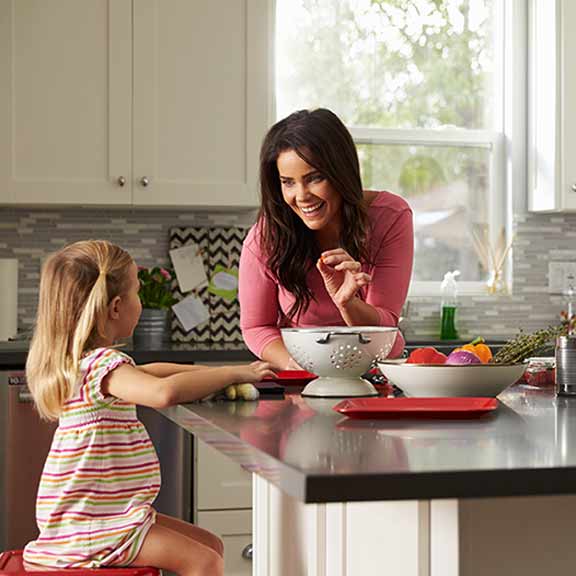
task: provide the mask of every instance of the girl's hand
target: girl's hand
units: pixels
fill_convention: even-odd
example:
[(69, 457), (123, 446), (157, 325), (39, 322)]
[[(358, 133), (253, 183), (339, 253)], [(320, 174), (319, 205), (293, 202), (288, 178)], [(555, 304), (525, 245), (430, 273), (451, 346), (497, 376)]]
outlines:
[(340, 309), (345, 308), (348, 303), (355, 297), (360, 288), (367, 285), (371, 282), (371, 276), (361, 271), (361, 262), (355, 261), (344, 249), (338, 249), (326, 251), (322, 253), (317, 263), (317, 267), (323, 279), (326, 288), (329, 295), (335, 304)]
[(269, 363), (260, 361), (256, 361), (246, 365), (239, 365), (234, 367), (234, 375), (235, 383), (256, 383), (261, 381), (266, 377), (276, 377), (276, 375), (271, 368)]

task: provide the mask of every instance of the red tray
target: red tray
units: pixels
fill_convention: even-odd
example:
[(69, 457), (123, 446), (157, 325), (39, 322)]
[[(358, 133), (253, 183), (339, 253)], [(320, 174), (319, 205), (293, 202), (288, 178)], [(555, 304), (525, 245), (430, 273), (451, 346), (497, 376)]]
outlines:
[(262, 381), (273, 381), (286, 386), (304, 386), (311, 381), (317, 378), (315, 374), (302, 370), (288, 370), (284, 371), (276, 371), (276, 377), (267, 377)]
[(386, 418), (477, 418), (493, 411), (497, 408), (498, 402), (495, 398), (461, 397), (422, 398), (358, 398), (345, 400), (335, 405), (334, 410), (348, 417), (368, 419)]

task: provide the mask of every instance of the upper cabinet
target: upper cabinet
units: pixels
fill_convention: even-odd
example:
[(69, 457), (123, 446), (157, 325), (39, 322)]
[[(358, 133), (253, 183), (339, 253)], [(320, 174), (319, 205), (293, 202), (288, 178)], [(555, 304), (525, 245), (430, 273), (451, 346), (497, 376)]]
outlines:
[(528, 207), (533, 212), (567, 212), (576, 211), (576, 49), (572, 39), (574, 26), (576, 26), (576, 2), (572, 0), (532, 0), (530, 19), (529, 96), (529, 180)]
[(210, 0), (50, 0), (0, 0), (0, 204), (55, 204), (165, 206), (256, 206), (259, 145), (268, 127), (269, 89), (269, 0), (237, 0), (224, 4)]

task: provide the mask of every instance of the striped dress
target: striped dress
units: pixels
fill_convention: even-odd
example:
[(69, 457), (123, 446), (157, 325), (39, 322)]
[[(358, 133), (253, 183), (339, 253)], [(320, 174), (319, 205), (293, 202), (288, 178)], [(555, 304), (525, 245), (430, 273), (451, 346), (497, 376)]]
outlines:
[(138, 421), (135, 406), (112, 396), (102, 395), (101, 384), (103, 377), (121, 364), (135, 364), (130, 357), (114, 349), (100, 348), (91, 352), (82, 359), (80, 381), (72, 397), (64, 407), (40, 481), (36, 507), (37, 522), (40, 532), (39, 537), (25, 546), (24, 557), (26, 562), (58, 568), (116, 566), (129, 565), (137, 556), (145, 536), (155, 520), (155, 512), (151, 505), (158, 493), (160, 486), (160, 470), (157, 455), (143, 424)]

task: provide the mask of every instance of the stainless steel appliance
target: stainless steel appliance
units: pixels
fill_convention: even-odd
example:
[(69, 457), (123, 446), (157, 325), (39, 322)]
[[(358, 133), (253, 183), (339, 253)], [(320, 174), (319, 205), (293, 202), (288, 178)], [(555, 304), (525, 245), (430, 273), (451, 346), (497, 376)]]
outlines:
[(42, 421), (35, 410), (25, 380), (24, 370), (4, 369), (0, 371), (0, 550), (19, 549), (38, 535), (35, 518), (35, 504), (38, 483), (56, 425)]
[(193, 522), (193, 481), (192, 476), (193, 444), (191, 435), (165, 417), (154, 409), (138, 406), (137, 410), (139, 419), (145, 425), (158, 454), (161, 468), (162, 484), (159, 494), (154, 504), (155, 509), (161, 513), (180, 518), (189, 522)]

